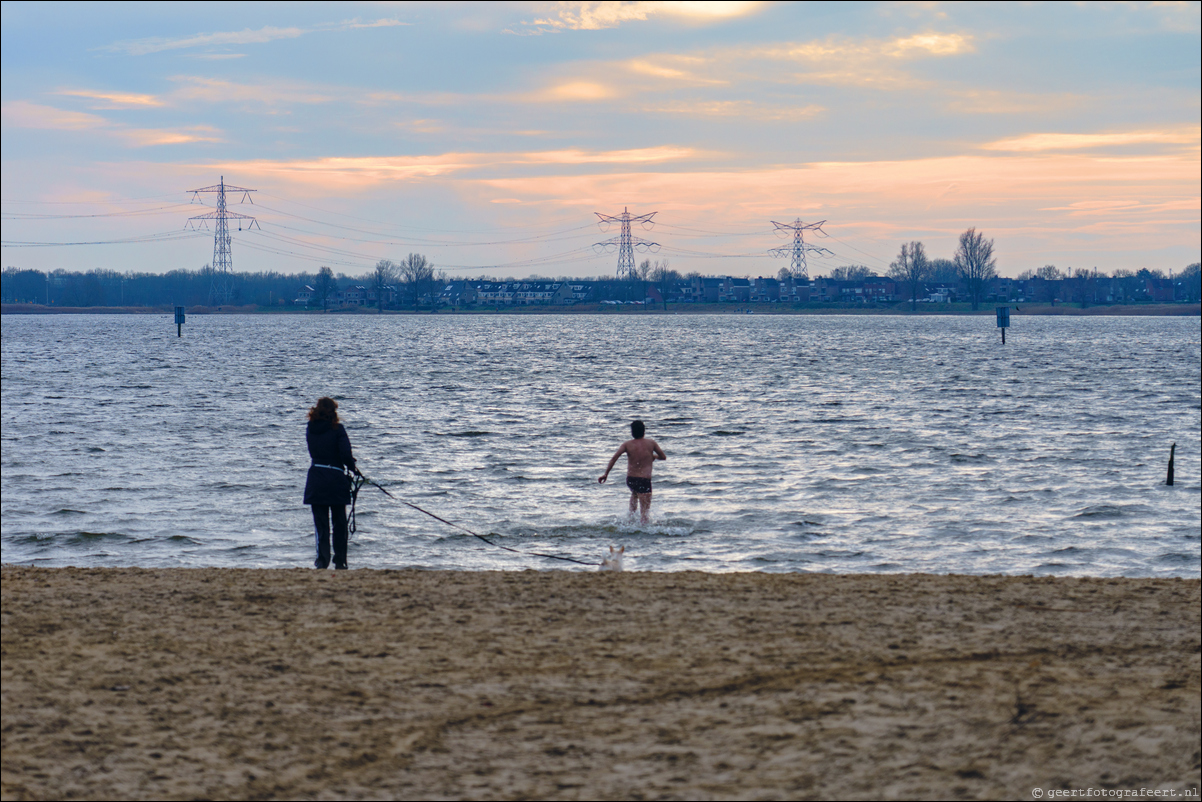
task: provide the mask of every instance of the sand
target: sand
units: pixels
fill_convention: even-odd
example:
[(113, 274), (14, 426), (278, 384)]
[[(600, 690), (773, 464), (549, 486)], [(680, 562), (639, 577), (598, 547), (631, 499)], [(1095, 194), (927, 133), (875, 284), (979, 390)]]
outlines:
[(1032, 789), (1196, 789), (1200, 774), (1200, 584), (1198, 580), (768, 574), (247, 570), (42, 569), (6, 566), (2, 570), (2, 798), (755, 798), (1032, 798)]

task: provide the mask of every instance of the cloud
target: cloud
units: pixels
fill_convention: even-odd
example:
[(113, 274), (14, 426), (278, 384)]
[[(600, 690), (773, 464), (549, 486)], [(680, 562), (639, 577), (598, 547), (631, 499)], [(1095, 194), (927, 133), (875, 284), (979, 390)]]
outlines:
[(98, 105), (93, 105), (92, 108), (109, 109), (135, 107), (156, 107), (164, 105), (163, 101), (153, 95), (116, 92), (105, 92), (89, 90), (59, 90), (56, 94), (67, 96), (80, 97), (98, 101)]
[(1163, 130), (1151, 130), (1093, 134), (1051, 133), (1038, 133), (1000, 140), (982, 145), (983, 149), (989, 150), (1021, 152), (1086, 149), (1145, 144), (1180, 144), (1198, 146), (1202, 141), (1202, 128), (1196, 126)]
[(945, 108), (953, 113), (974, 114), (1026, 114), (1056, 112), (1062, 113), (1067, 110), (1080, 107), (1097, 99), (1082, 95), (1064, 92), (1058, 93), (1031, 93), (1008, 90), (971, 89), (958, 91), (949, 89), (942, 93), (946, 99)]
[(171, 93), (172, 97), (189, 101), (201, 101), (213, 103), (226, 103), (235, 102), (267, 105), (271, 106), (290, 103), (309, 104), (327, 103), (345, 97), (346, 93), (335, 90), (318, 90), (306, 84), (282, 81), (272, 83), (250, 84), (196, 76), (175, 76), (170, 79), (178, 84), (178, 88)]
[(220, 131), (208, 126), (196, 126), (180, 129), (154, 129), (132, 128), (114, 123), (98, 115), (64, 110), (23, 101), (16, 101), (2, 105), (3, 124), (8, 127), (69, 131), (90, 131), (119, 139), (134, 147), (221, 141)]
[(659, 113), (701, 117), (726, 117), (774, 121), (797, 120), (812, 118), (820, 115), (827, 111), (825, 107), (814, 104), (796, 106), (746, 100), (735, 101), (672, 101), (660, 104), (648, 104), (641, 107), (645, 113)]
[(145, 55), (164, 51), (199, 47), (264, 43), (280, 39), (297, 38), (311, 31), (298, 27), (279, 28), (268, 26), (255, 30), (246, 29), (239, 31), (208, 33), (176, 38), (154, 37), (136, 40), (117, 42), (103, 49), (115, 52), (121, 52), (131, 55)]
[(707, 154), (689, 148), (661, 146), (649, 148), (608, 151), (591, 151), (575, 149), (505, 153), (460, 152), (421, 156), (328, 157), (312, 159), (277, 160), (261, 159), (206, 165), (197, 169), (221, 168), (240, 175), (264, 176), (297, 184), (319, 187), (323, 190), (355, 191), (364, 187), (386, 182), (406, 182), (451, 176), (455, 174), (482, 175), (499, 170), (509, 171), (522, 168), (569, 167), (591, 164), (636, 166), (698, 158)]
[(698, 71), (704, 69), (708, 62), (705, 58), (694, 56), (657, 54), (656, 55), (628, 60), (623, 66), (632, 73), (670, 80), (677, 83), (691, 83), (697, 85), (727, 85), (727, 80), (699, 75)]
[(13, 127), (50, 130), (89, 130), (106, 127), (109, 123), (102, 117), (87, 113), (63, 110), (21, 100), (3, 104), (2, 109), (4, 124)]
[(117, 136), (122, 137), (135, 146), (139, 147), (148, 146), (183, 144), (202, 142), (220, 142), (222, 139), (218, 130), (209, 126), (195, 126), (185, 129), (115, 129), (112, 133)]
[(539, 164), (634, 163), (649, 163), (694, 158), (700, 155), (699, 151), (689, 148), (663, 146), (650, 148), (610, 151), (588, 151), (572, 149), (526, 153), (515, 157), (515, 163)]
[(1110, 216), (1118, 212), (1145, 213), (1150, 212), (1154, 213), (1188, 211), (1197, 212), (1202, 209), (1202, 198), (1172, 200), (1159, 203), (1134, 199), (1119, 199), (1099, 201), (1083, 201), (1062, 206), (1045, 207), (1039, 211), (1063, 211), (1074, 217), (1099, 216)]
[(717, 1), (711, 0), (707, 2), (563, 2), (556, 4), (548, 15), (522, 24), (540, 30), (597, 30), (615, 27), (627, 22), (644, 21), (653, 16), (667, 16), (695, 23), (715, 22), (750, 14), (759, 10), (766, 3), (760, 2)]
[[(974, 39), (968, 34), (928, 30), (889, 38), (831, 36), (817, 40), (720, 47), (686, 53), (648, 53), (620, 62), (579, 64), (576, 82), (559, 84), (565, 87), (580, 85), (598, 86), (588, 76), (604, 74), (617, 83), (606, 87), (607, 93), (597, 92), (592, 96), (572, 99), (593, 99), (676, 88), (681, 85), (706, 86), (744, 86), (755, 82), (847, 86), (897, 90), (930, 86), (931, 80), (915, 78), (904, 69), (905, 64), (926, 59), (941, 59), (974, 52)], [(546, 100), (562, 100), (551, 90), (527, 98)], [(981, 104), (980, 99), (965, 96), (960, 102)]]
[(282, 27), (266, 26), (260, 29), (197, 34), (181, 37), (155, 37), (117, 42), (101, 49), (131, 55), (144, 55), (172, 50), (233, 45), (260, 44), (282, 39), (298, 38), (307, 34), (317, 32), (400, 26), (410, 24), (394, 19), (383, 19), (365, 23), (355, 19), (336, 23), (329, 23), (308, 27)]
[(916, 52), (932, 56), (949, 56), (973, 51), (970, 38), (960, 34), (949, 34), (934, 32), (929, 32), (891, 40), (890, 45), (892, 54), (901, 57), (907, 57)]
[(603, 100), (614, 97), (618, 94), (612, 87), (591, 81), (581, 80), (561, 83), (536, 93), (527, 95), (526, 99), (538, 102), (578, 101), (585, 102)]
[(735, 49), (728, 51), (733, 56), (809, 62), (879, 62), (882, 58), (899, 59), (952, 56), (974, 51), (972, 37), (961, 34), (929, 31), (908, 36), (888, 39), (856, 38), (830, 36), (823, 40)]
[(974, 51), (972, 37), (963, 34), (929, 31), (907, 36), (887, 39), (853, 38), (834, 36), (821, 40), (737, 49), (718, 53), (719, 58), (727, 62), (771, 62), (802, 65), (806, 70), (787, 74), (783, 79), (790, 82), (895, 89), (916, 86), (920, 83), (900, 68), (900, 64), (917, 59), (940, 58), (965, 54)]

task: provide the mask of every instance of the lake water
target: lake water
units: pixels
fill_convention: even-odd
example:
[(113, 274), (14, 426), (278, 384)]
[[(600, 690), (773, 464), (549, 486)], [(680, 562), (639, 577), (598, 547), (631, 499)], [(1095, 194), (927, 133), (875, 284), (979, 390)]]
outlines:
[[(335, 396), (363, 471), (398, 496), (513, 548), (597, 561), (610, 544), (627, 546), (627, 570), (906, 572), (1198, 577), (1200, 573), (1200, 327), (1198, 318), (1016, 317), (1004, 347), (991, 317), (779, 316), (194, 316), (179, 339), (167, 316), (5, 316), (2, 322), (2, 561), (52, 566), (311, 566), (313, 523), (300, 497), (309, 461), (304, 442), (305, 412), (320, 394)], [(362, 491), (350, 567), (587, 570), (581, 566), (498, 550), (368, 489)], [(605, 487), (595, 481), (637, 416), (670, 457), (655, 467), (654, 519), (646, 526), (627, 521), (623, 460)], [(1177, 442), (1176, 486), (1163, 485), (1170, 443)]]

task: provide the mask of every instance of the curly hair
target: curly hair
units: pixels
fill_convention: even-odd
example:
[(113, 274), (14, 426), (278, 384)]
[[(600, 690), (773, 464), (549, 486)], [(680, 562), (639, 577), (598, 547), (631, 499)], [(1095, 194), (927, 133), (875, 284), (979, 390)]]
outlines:
[(339, 423), (339, 419), (337, 413), (338, 403), (331, 398), (327, 397), (323, 397), (318, 399), (314, 407), (310, 408), (308, 415), (308, 421), (327, 421), (333, 424)]

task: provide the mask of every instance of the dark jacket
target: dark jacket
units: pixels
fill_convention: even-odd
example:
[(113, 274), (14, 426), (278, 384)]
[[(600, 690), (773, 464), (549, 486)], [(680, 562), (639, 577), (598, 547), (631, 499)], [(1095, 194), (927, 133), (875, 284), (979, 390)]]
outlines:
[[(309, 469), (304, 494), (304, 504), (336, 506), (351, 504), (351, 482), (341, 469), (355, 470), (355, 461), (346, 431), (342, 424), (331, 424), (328, 420), (308, 421), (306, 436), (309, 454), (313, 463)], [(317, 467), (322, 465), (334, 467)]]

